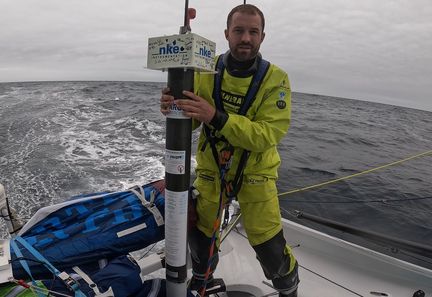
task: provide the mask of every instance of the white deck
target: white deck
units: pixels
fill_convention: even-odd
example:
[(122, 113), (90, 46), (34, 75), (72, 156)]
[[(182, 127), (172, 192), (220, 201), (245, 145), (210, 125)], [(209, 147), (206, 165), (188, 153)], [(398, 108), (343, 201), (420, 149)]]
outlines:
[[(391, 296), (410, 297), (418, 290), (423, 290), (427, 296), (432, 296), (432, 271), (370, 250), (324, 234), (284, 219), (284, 232), (289, 244), (293, 247), (294, 253), (299, 261), (300, 283), (298, 293), (298, 297)], [(272, 288), (264, 284), (266, 280), (252, 248), (248, 244), (247, 239), (233, 231), (222, 244), (222, 251), (219, 264), (216, 273), (216, 277), (222, 277), (226, 282), (228, 293), (224, 296), (275, 296), (270, 294), (275, 292)], [(234, 291), (247, 293), (249, 294), (234, 293)]]

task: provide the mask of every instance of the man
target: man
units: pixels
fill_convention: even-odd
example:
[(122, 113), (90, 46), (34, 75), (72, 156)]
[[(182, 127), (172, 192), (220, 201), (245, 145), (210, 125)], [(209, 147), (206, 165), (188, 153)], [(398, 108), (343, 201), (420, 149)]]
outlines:
[[(169, 89), (163, 89), (161, 100), (161, 112), (166, 115), (173, 103), (183, 110), (185, 115), (204, 124), (199, 140), (197, 155), (196, 179), (193, 186), (199, 191), (196, 208), (198, 216), (196, 227), (189, 235), (193, 267), (192, 287), (199, 288), (200, 284), (205, 281), (214, 223), (219, 207), (221, 184), (227, 183), (233, 186), (224, 193), (224, 199), (233, 195), (238, 200), (242, 213), (243, 223), (250, 243), (254, 249), (267, 278), (272, 280), (274, 287), (279, 290), (279, 296), (297, 296), (298, 276), (298, 264), (284, 238), (276, 186), (277, 172), (280, 165), (280, 158), (276, 147), (288, 130), (290, 122), (291, 96), (289, 81), (286, 73), (276, 66), (268, 64), (251, 104), (243, 114), (238, 114), (243, 104), (251, 98), (247, 94), (255, 74), (262, 71), (263, 64), (259, 49), (265, 37), (264, 29), (265, 21), (263, 14), (256, 6), (244, 4), (234, 8), (228, 15), (225, 36), (229, 44), (229, 51), (220, 58), (224, 68), (219, 68), (220, 76), (203, 73), (195, 73), (195, 94), (184, 90), (183, 94), (190, 99), (175, 99), (168, 94)], [(221, 168), (215, 152), (220, 153), (227, 147), (233, 149), (232, 164), (222, 179)], [(217, 256), (210, 268), (209, 284), (212, 280), (212, 273), (216, 267)]]

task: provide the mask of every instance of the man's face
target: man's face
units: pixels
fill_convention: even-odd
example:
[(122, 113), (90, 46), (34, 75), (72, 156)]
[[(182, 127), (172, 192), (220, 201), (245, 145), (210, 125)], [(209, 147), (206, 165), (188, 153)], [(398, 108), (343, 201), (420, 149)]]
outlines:
[(261, 19), (259, 15), (254, 15), (237, 12), (233, 14), (230, 26), (225, 31), (225, 36), (228, 41), (232, 56), (237, 60), (242, 61), (252, 60), (257, 54), (265, 35), (262, 29)]

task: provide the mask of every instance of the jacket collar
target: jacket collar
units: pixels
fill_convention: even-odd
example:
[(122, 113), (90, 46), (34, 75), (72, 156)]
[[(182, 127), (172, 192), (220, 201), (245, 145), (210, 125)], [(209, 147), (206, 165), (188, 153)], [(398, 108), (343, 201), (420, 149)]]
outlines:
[(257, 70), (262, 57), (260, 53), (253, 59), (252, 60), (243, 62), (235, 60), (232, 56), (229, 50), (224, 54), (223, 59), (223, 61), (227, 71), (231, 75), (235, 77), (248, 77), (254, 74)]

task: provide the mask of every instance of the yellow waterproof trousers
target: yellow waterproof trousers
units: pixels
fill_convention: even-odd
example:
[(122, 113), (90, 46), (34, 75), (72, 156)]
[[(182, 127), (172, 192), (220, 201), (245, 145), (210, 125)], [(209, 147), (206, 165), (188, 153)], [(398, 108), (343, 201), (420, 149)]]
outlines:
[[(238, 194), (237, 198), (240, 205), (242, 216), (242, 222), (251, 246), (256, 246), (265, 243), (277, 235), (282, 230), (280, 210), (276, 184), (276, 179), (269, 178), (258, 175), (249, 175), (244, 177), (242, 188)], [(216, 174), (209, 171), (200, 171), (194, 184), (199, 193), (196, 210), (198, 215), (197, 228), (208, 237), (212, 237), (214, 223), (216, 219), (217, 211), (219, 206), (220, 184)], [(293, 269), (296, 261), (290, 249), (287, 245), (284, 250), (284, 254), (289, 255), (290, 260), (289, 271)]]

